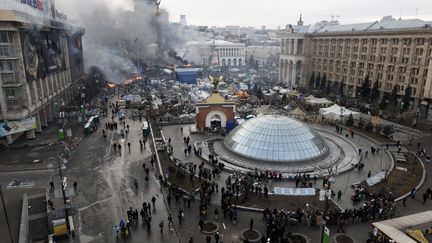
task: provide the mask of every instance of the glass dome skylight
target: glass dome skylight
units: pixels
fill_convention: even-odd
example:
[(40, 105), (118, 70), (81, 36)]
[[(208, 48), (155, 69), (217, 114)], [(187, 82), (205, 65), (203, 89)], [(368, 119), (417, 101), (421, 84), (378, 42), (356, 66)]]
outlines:
[(275, 162), (285, 162), (290, 163), (313, 160), (325, 156), (328, 152), (328, 148), (325, 141), (313, 130), (306, 125), (296, 120), (286, 116), (276, 115), (265, 115), (250, 119), (244, 122), (231, 131), (225, 139), (224, 143), (227, 148), (233, 152), (244, 157), (260, 161)]

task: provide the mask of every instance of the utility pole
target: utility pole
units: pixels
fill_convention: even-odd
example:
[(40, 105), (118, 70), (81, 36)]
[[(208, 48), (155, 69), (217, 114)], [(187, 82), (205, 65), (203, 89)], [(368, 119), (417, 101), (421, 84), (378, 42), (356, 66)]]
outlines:
[(1, 184), (0, 185), (0, 196), (3, 206), (5, 217), (8, 228), (8, 230), (11, 242), (13, 243), (12, 232), (11, 234), (11, 229), (9, 221), (7, 212), (6, 207), (6, 203), (5, 205), (4, 199), (3, 192)]

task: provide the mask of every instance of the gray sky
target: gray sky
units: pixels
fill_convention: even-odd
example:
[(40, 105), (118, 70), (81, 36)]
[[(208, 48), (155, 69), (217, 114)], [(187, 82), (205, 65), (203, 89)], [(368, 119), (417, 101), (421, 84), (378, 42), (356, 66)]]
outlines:
[(298, 20), (300, 11), (303, 13), (303, 19), (306, 24), (312, 24), (324, 19), (330, 20), (332, 15), (339, 15), (338, 19), (343, 23), (365, 22), (379, 20), (382, 16), (391, 15), (398, 18), (400, 15), (404, 18), (415, 18), (417, 8), (417, 17), (426, 20), (432, 20), (432, 0), (320, 0), (298, 0), (294, 1), (290, 0), (162, 0), (161, 7), (169, 11), (171, 21), (179, 21), (179, 14), (186, 14), (188, 23), (194, 25), (220, 26), (233, 25), (250, 26), (259, 27), (262, 25), (273, 28), (279, 26), (283, 27), (289, 23), (293, 24)]

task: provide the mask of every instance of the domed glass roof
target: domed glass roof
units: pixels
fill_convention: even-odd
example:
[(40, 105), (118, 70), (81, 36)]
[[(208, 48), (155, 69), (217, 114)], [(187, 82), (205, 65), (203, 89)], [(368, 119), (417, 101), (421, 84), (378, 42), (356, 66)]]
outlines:
[(298, 121), (286, 116), (274, 115), (265, 115), (250, 119), (242, 123), (229, 133), (224, 142), (225, 146), (230, 150), (242, 156), (256, 160), (272, 162), (292, 162), (307, 161), (319, 158), (327, 154), (328, 148), (324, 140), (313, 130), (306, 125)]

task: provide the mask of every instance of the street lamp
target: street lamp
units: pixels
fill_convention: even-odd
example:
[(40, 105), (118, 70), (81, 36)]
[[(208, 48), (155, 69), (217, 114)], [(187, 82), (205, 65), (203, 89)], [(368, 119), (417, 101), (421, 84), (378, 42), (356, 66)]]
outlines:
[(340, 109), (341, 115), (340, 113), (341, 120), (341, 124), (343, 124), (343, 112), (345, 111), (343, 107), (341, 107)]
[(67, 178), (62, 176), (63, 175), (62, 171), (67, 169), (66, 165), (67, 161), (66, 159), (58, 157), (51, 157), (51, 159), (57, 162), (57, 166), (53, 165), (50, 161), (47, 166), (48, 169), (58, 168), (60, 176), (61, 182), (61, 187), (64, 204), (65, 215), (65, 219), (67, 228), (68, 234), (70, 233), (69, 214), (67, 198), (66, 196), (65, 189), (67, 185)]

